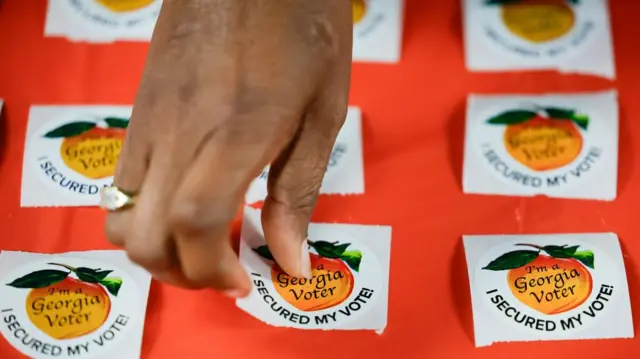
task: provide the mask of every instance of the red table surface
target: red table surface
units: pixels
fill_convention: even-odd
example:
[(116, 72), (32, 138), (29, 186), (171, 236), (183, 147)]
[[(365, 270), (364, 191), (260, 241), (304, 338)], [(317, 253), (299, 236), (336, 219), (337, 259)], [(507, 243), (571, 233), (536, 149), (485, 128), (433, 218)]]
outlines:
[[(616, 1), (611, 6), (618, 78), (615, 82), (589, 76), (563, 75), (551, 72), (537, 73), (471, 74), (464, 69), (459, 1), (407, 0), (403, 56), (400, 65), (354, 64), (351, 104), (362, 107), (366, 188), (366, 195), (321, 197), (313, 221), (392, 225), (393, 229), (388, 326), (382, 337), (371, 332), (301, 331), (268, 327), (237, 309), (233, 301), (211, 291), (185, 291), (153, 282), (150, 295), (143, 346), (143, 358), (350, 358), (531, 358), (578, 356), (582, 359), (627, 358), (640, 354), (640, 340), (576, 341), (501, 344), (479, 349), (474, 348), (469, 287), (461, 238), (462, 234), (522, 234), (576, 232), (616, 232), (622, 241), (633, 307), (640, 308), (640, 279), (636, 264), (640, 256), (640, 248), (637, 204), (640, 199), (640, 120), (640, 72), (640, 51), (635, 24), (640, 18), (640, 1)], [(21, 166), (29, 105), (36, 104), (132, 104), (149, 45), (140, 42), (102, 45), (75, 44), (62, 39), (42, 38), (46, 0), (5, 0), (0, 8), (0, 98), (5, 98), (4, 148), (0, 170), (0, 248), (8, 250), (55, 252), (111, 248), (103, 233), (104, 214), (96, 208), (19, 208)], [(461, 192), (461, 176), (465, 98), (468, 93), (530, 93), (602, 90), (618, 88), (621, 107), (620, 154), (618, 199), (611, 203), (530, 198), (466, 195)], [(15, 358), (7, 343), (0, 339), (0, 358)], [(636, 328), (640, 317), (635, 315)]]

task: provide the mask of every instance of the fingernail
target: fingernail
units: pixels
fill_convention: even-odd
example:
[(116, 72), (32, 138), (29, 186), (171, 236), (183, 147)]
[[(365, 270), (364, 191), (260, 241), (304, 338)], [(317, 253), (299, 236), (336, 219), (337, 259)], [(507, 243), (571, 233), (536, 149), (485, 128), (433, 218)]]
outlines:
[(243, 292), (240, 290), (234, 289), (230, 289), (232, 290), (228, 290), (222, 291), (222, 294), (230, 298), (235, 299), (239, 298), (241, 297)]
[(302, 242), (301, 249), (301, 263), (300, 261), (301, 266), (300, 271), (305, 278), (310, 279), (312, 278), (312, 273), (311, 269), (310, 256), (308, 244), (306, 239)]

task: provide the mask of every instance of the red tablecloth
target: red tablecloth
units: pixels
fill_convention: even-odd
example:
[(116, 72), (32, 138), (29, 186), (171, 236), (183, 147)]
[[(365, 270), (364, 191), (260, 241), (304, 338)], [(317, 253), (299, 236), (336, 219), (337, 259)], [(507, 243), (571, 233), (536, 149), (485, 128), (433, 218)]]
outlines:
[[(270, 328), (239, 311), (231, 300), (210, 291), (189, 292), (154, 283), (150, 295), (143, 347), (143, 357), (156, 359), (193, 358), (392, 358), (501, 358), (538, 359), (552, 356), (588, 359), (631, 358), (640, 354), (640, 340), (581, 341), (503, 344), (481, 349), (474, 349), (469, 288), (461, 241), (461, 234), (589, 232), (616, 231), (622, 240), (632, 301), (636, 311), (640, 309), (640, 280), (636, 261), (640, 259), (639, 223), (640, 175), (636, 167), (640, 163), (640, 51), (636, 23), (640, 17), (640, 1), (630, 0), (613, 1), (612, 13), (619, 80), (614, 82), (586, 76), (570, 76), (551, 73), (471, 74), (465, 70), (462, 51), (460, 1), (407, 0), (403, 61), (398, 65), (354, 64), (351, 104), (363, 108), (366, 196), (322, 196), (315, 213), (314, 221), (392, 225), (393, 231), (388, 328), (382, 337), (370, 332), (338, 332), (304, 331)], [(0, 7), (0, 97), (5, 98), (2, 162), (0, 166), (0, 249), (51, 252), (110, 248), (102, 231), (104, 214), (95, 208), (20, 209), (19, 203), (21, 169), (28, 110), (31, 104), (132, 104), (143, 66), (148, 44), (124, 43), (105, 45), (74, 44), (62, 39), (42, 38), (46, 0), (4, 0)], [(536, 93), (554, 91), (619, 89), (622, 112), (620, 138), (619, 198), (613, 203), (464, 195), (461, 190), (461, 170), (465, 100), (467, 93)], [(0, 339), (0, 358), (11, 359), (8, 345)]]

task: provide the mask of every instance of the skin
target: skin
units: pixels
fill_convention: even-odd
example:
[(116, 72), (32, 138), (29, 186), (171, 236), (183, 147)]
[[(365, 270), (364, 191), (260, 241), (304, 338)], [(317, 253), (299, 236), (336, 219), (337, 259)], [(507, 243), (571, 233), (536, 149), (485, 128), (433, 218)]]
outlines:
[(268, 182), (268, 196), (263, 207), (262, 222), (267, 243), (280, 266), (291, 276), (310, 276), (311, 271), (306, 241), (308, 225), (333, 145), (347, 113), (352, 47), (352, 18), (350, 1), (340, 0), (165, 0), (155, 30), (114, 181), (119, 189), (136, 194), (136, 206), (107, 214), (106, 233), (110, 242), (126, 250), (131, 259), (147, 269), (159, 280), (186, 288), (215, 288), (232, 297), (242, 297), (249, 293), (251, 284), (230, 243), (230, 224), (242, 206), (247, 187), (267, 164), (272, 165)]

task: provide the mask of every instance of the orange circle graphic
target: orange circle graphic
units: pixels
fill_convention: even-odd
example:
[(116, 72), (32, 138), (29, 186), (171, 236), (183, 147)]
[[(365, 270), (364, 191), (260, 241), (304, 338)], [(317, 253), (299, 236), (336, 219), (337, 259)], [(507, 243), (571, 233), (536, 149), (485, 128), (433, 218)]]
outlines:
[(346, 263), (339, 259), (325, 258), (311, 253), (312, 278), (295, 278), (290, 276), (280, 269), (277, 264), (273, 264), (271, 273), (274, 286), (283, 299), (301, 311), (316, 311), (333, 307), (345, 301), (352, 293), (354, 286), (354, 277)]
[(581, 263), (574, 259), (555, 258), (540, 254), (537, 259), (526, 265), (519, 268), (509, 270), (507, 275), (510, 289), (513, 295), (522, 303), (543, 314), (552, 315), (569, 311), (583, 304), (591, 294), (593, 287), (593, 279), (588, 269)]
[(508, 30), (515, 35), (532, 43), (542, 43), (555, 40), (564, 36), (574, 27), (576, 20), (573, 8), (568, 4), (566, 0), (530, 0), (501, 6), (501, 19)]
[(43, 332), (57, 340), (76, 338), (90, 333), (101, 327), (107, 319), (111, 306), (109, 295), (100, 284), (83, 282), (71, 277), (68, 277), (60, 282), (49, 286), (30, 290), (25, 303), (28, 316), (32, 323)]
[(534, 171), (544, 171), (563, 167), (570, 163), (577, 158), (583, 147), (583, 136), (573, 121), (568, 120), (550, 119), (539, 116), (530, 120), (517, 124), (507, 125), (504, 134), (504, 144), (507, 151), (515, 160)]
[(367, 5), (365, 0), (352, 0), (353, 22), (355, 24), (359, 23), (365, 16), (367, 11)]
[(89, 179), (100, 179), (112, 176), (114, 175), (118, 157), (121, 151), (126, 132), (124, 129), (116, 128), (100, 128), (96, 127), (79, 135), (63, 139), (60, 148), (60, 156), (66, 166)]
[(120, 13), (130, 12), (134, 11), (139, 10), (152, 4), (156, 0), (96, 0), (96, 2), (113, 12)]

